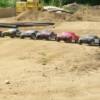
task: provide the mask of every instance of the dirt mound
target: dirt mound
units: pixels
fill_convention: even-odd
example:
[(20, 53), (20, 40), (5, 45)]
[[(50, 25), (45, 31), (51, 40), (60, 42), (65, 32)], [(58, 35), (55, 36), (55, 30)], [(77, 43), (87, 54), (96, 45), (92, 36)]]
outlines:
[[(70, 17), (68, 20), (71, 21), (100, 21), (100, 9), (97, 9), (93, 7), (82, 7), (71, 16)], [(94, 17), (94, 15), (95, 15), (95, 16)]]
[(24, 12), (20, 14), (16, 17), (17, 21), (18, 21), (22, 20), (20, 21), (26, 20), (31, 21), (29, 20), (36, 21), (51, 21), (55, 22), (68, 21), (100, 21), (100, 9), (98, 9), (93, 7), (81, 6), (83, 7), (79, 7), (79, 9), (72, 14), (63, 12), (63, 13), (48, 12), (46, 11), (33, 11), (29, 10)]
[(79, 9), (80, 9), (81, 6), (80, 5), (76, 3), (71, 3), (73, 4), (68, 4), (63, 6), (63, 8), (67, 11), (68, 11), (73, 14), (74, 13)]
[(57, 13), (44, 11), (26, 11), (20, 14), (15, 18), (18, 20), (30, 20), (37, 21), (35, 20), (40, 21), (63, 21), (67, 19), (65, 18), (71, 14), (63, 13), (65, 12), (61, 13)]

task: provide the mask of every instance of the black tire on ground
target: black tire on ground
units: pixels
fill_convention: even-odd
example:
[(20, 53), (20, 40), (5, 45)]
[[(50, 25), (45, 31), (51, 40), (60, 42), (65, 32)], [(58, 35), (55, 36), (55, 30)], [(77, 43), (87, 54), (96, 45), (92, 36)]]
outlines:
[(71, 41), (70, 40), (66, 38), (67, 39), (64, 39), (65, 44), (66, 43), (70, 43)]
[(56, 41), (58, 42), (62, 41), (58, 38), (56, 38)]
[(91, 46), (95, 44), (94, 40), (93, 40), (89, 42), (90, 47)]
[(41, 40), (42, 38), (39, 36), (36, 37), (37, 40)]
[(10, 38), (15, 38), (15, 35), (10, 35)]
[(65, 43), (68, 43), (68, 41), (64, 40)]
[(47, 36), (46, 38), (45, 36), (45, 39), (51, 41), (52, 39), (52, 37), (51, 36)]
[(78, 42), (78, 40), (75, 40), (76, 45)]
[(48, 40), (52, 40), (48, 37), (44, 39)]
[(55, 41), (56, 40), (56, 36), (53, 37), (49, 36), (49, 40), (51, 41)]
[(83, 44), (82, 41), (77, 42), (81, 45)]
[(10, 36), (10, 38), (16, 38), (14, 36)]
[(98, 44), (100, 47), (100, 38), (99, 40), (99, 44)]
[(52, 39), (52, 37), (50, 36), (46, 39), (51, 41)]
[(30, 38), (32, 39), (36, 39), (36, 37), (33, 33)]
[(24, 36), (20, 36), (21, 40), (22, 39), (26, 38)]
[(1, 34), (1, 37), (4, 38), (6, 36), (3, 34)]

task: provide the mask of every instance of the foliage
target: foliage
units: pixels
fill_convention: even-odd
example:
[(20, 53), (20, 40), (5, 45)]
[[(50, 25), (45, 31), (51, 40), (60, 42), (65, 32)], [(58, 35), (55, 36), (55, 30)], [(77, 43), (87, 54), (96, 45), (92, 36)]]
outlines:
[(100, 5), (100, 0), (40, 0), (42, 1), (44, 5), (56, 5), (57, 6), (66, 5), (66, 4), (75, 2), (81, 4), (85, 4), (96, 5)]
[(15, 4), (16, 0), (0, 0), (0, 7), (15, 7)]
[[(85, 4), (96, 5), (100, 5), (100, 0), (40, 0), (40, 2), (44, 5), (51, 5), (60, 6), (64, 5), (75, 2), (81, 4)], [(15, 2), (18, 0), (0, 0), (0, 7), (15, 7)]]

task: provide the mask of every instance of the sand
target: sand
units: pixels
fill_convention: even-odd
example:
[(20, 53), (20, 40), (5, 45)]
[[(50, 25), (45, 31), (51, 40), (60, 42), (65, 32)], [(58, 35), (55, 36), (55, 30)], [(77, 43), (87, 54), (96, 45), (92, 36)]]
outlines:
[[(23, 100), (21, 99), (28, 100), (95, 100), (93, 99), (98, 100), (100, 99), (100, 48), (96, 46), (96, 47), (84, 45), (73, 44), (67, 43), (62, 43), (64, 42), (59, 43), (54, 41), (44, 41), (38, 40), (22, 39), (14, 38), (16, 39), (6, 38), (0, 38), (0, 100)], [(54, 30), (60, 32), (65, 31), (69, 31), (71, 30), (77, 32), (77, 34), (83, 35), (89, 32), (93, 32), (93, 34), (95, 34), (99, 35), (100, 29), (100, 23), (98, 22), (73, 22), (69, 23), (67, 22), (56, 26)]]

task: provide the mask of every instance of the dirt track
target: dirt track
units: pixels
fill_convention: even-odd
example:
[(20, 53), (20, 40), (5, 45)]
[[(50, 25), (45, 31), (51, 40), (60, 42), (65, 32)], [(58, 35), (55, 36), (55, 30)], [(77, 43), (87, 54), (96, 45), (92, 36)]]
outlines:
[[(0, 39), (0, 88), (0, 99), (3, 100), (23, 100), (21, 99), (28, 100), (91, 100), (89, 99), (94, 100), (94, 99), (99, 100), (100, 96), (100, 68), (99, 70), (100, 64), (100, 48), (98, 47), (91, 47), (84, 45), (81, 46), (77, 44), (68, 44), (61, 42), (61, 43), (46, 41), (39, 41), (37, 40), (35, 41), (28, 39), (23, 40), (19, 39), (15, 39), (5, 38), (4, 39)], [(91, 31), (95, 32), (99, 35), (100, 30), (99, 25), (100, 27), (100, 23), (91, 24), (95, 26), (93, 26), (88, 22), (75, 22), (73, 23), (64, 23), (61, 25), (55, 28), (56, 31), (69, 30), (71, 29), (79, 34), (82, 33), (82, 34)], [(10, 84), (5, 84), (6, 79), (10, 81)]]
[(81, 35), (87, 34), (94, 33), (92, 34), (98, 33), (96, 34), (100, 35), (100, 29), (99, 25), (100, 27), (100, 22), (95, 22), (85, 21), (81, 22), (83, 21), (79, 21), (75, 22), (66, 22), (58, 25), (58, 26), (54, 29), (59, 32), (68, 31), (73, 31), (78, 33), (79, 34), (83, 34)]

